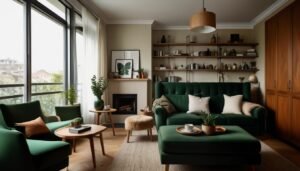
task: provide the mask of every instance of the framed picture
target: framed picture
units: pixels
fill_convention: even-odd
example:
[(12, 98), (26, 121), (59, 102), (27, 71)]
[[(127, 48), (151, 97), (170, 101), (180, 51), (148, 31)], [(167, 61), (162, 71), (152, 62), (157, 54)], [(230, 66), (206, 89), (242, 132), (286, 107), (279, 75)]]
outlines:
[(115, 67), (116, 65), (116, 59), (132, 59), (133, 61), (133, 71), (138, 71), (140, 68), (140, 51), (138, 50), (112, 50), (112, 58), (111, 72), (117, 72)]
[(115, 62), (115, 70), (118, 74), (120, 77), (121, 78), (132, 78), (133, 61), (132, 59), (116, 59)]

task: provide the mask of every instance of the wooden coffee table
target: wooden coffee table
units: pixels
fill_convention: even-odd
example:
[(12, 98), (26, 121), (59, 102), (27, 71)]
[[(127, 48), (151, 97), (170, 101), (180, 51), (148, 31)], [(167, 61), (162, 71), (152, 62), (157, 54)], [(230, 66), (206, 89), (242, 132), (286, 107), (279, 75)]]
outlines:
[(114, 112), (118, 111), (116, 110), (118, 109), (111, 108), (107, 110), (97, 110), (93, 109), (95, 110), (90, 110), (90, 112), (92, 112), (96, 114), (95, 117), (96, 115), (96, 124), (99, 125), (99, 119), (101, 114), (103, 113), (107, 113), (109, 117), (110, 123), (107, 123), (111, 125), (113, 133), (113, 136), (115, 136), (114, 123), (112, 119), (111, 113)]
[[(107, 129), (105, 126), (90, 124), (84, 124), (90, 126), (91, 126), (91, 130), (76, 134), (77, 133), (70, 133), (69, 130), (70, 127), (65, 127), (58, 129), (55, 131), (55, 135), (61, 138), (65, 141), (68, 139), (70, 139), (74, 140), (78, 138), (88, 138), (90, 142), (90, 146), (92, 155), (94, 169), (96, 167), (95, 152), (94, 148), (94, 144), (93, 137), (98, 134), (99, 134), (100, 139), (100, 143), (102, 150), (102, 154), (105, 155), (104, 145), (103, 143), (102, 132)], [(73, 147), (75, 150), (75, 143), (73, 143)], [(75, 140), (74, 142), (76, 142)]]

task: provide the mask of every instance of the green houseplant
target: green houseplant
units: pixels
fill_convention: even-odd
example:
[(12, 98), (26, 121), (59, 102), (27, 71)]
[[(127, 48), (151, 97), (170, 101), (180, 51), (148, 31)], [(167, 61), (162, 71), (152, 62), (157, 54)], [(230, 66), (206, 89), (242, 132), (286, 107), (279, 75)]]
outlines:
[(77, 93), (74, 87), (75, 86), (71, 86), (65, 93), (66, 98), (70, 105), (74, 105), (74, 104), (77, 100)]
[(96, 110), (102, 110), (104, 107), (104, 100), (103, 102), (102, 97), (103, 93), (107, 87), (107, 80), (103, 78), (105, 77), (100, 77), (98, 80), (95, 75), (94, 75), (91, 80), (92, 85), (91, 86), (92, 91), (93, 93), (97, 98), (98, 99), (94, 102), (94, 106)]
[(218, 117), (217, 115), (207, 114), (206, 115), (203, 119), (203, 123), (201, 127), (202, 131), (207, 135), (211, 135), (215, 133), (215, 121)]

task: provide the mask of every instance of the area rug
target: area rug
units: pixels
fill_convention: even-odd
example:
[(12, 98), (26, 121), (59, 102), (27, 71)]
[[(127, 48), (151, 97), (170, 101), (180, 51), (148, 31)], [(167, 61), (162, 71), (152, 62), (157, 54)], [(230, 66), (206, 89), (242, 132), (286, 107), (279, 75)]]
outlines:
[[(130, 143), (124, 142), (119, 152), (114, 159), (112, 163), (108, 169), (108, 171), (162, 171), (164, 168), (160, 162), (157, 140), (157, 136), (155, 135), (154, 140), (150, 141), (145, 132), (140, 131), (138, 132), (134, 132), (130, 139)], [(298, 167), (275, 151), (267, 145), (261, 142), (262, 149), (261, 154), (262, 158), (262, 162), (260, 166), (256, 166), (258, 171), (300, 171)], [(244, 167), (240, 166), (234, 167), (215, 167), (217, 166), (209, 167), (200, 166), (182, 165), (170, 165), (170, 171), (240, 171), (249, 170), (249, 167)]]

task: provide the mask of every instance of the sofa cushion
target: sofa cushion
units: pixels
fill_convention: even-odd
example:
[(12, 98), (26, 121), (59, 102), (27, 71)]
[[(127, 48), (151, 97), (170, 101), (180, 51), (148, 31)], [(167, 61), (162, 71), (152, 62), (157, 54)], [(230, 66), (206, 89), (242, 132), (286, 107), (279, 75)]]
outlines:
[(26, 137), (31, 137), (36, 135), (45, 134), (49, 133), (49, 129), (46, 126), (44, 122), (41, 118), (42, 117), (39, 117), (35, 119), (30, 121), (20, 123), (16, 123), (17, 126), (20, 126), (25, 127), (25, 133)]
[(229, 114), (223, 115), (225, 114), (218, 114), (219, 116), (216, 121), (216, 124), (221, 125), (237, 125), (241, 126), (246, 125), (257, 125), (257, 119), (253, 117), (245, 115)]
[(56, 129), (67, 126), (71, 124), (72, 120), (67, 120), (69, 121), (62, 121), (47, 123), (46, 125), (50, 131), (50, 132), (54, 133)]
[(241, 108), (242, 106), (242, 100), (243, 96), (241, 95), (229, 96), (225, 94), (224, 95), (224, 105), (222, 113), (225, 114), (227, 113), (242, 114)]
[(198, 125), (202, 124), (202, 120), (203, 116), (201, 115), (190, 114), (184, 113), (175, 113), (177, 114), (173, 114), (173, 115), (168, 117), (167, 120), (167, 125), (183, 125), (189, 123), (196, 125)]
[(49, 168), (51, 168), (53, 164), (54, 165), (58, 164), (62, 161), (68, 158), (68, 155), (71, 154), (71, 149), (69, 143), (68, 143), (61, 141), (51, 141), (31, 140), (27, 140), (27, 142), (30, 152), (33, 157), (34, 163), (38, 164), (37, 165), (37, 170), (43, 170)]
[(189, 99), (189, 108), (187, 112), (188, 113), (204, 113), (202, 112), (209, 114), (210, 112), (209, 107), (209, 103), (210, 97), (205, 97), (201, 98), (196, 96), (190, 95), (188, 95)]

